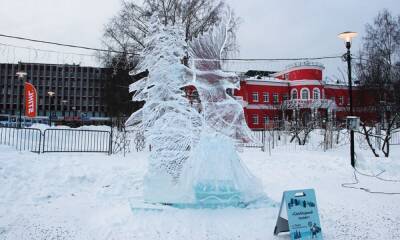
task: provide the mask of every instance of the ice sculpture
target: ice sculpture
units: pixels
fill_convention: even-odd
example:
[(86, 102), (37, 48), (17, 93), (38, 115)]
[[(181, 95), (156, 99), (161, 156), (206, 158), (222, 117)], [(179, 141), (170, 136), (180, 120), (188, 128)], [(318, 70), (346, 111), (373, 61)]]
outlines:
[[(172, 205), (177, 207), (214, 208), (231, 206), (238, 207), (244, 207), (253, 202), (264, 197), (261, 184), (247, 169), (236, 152), (235, 143), (252, 141), (251, 133), (245, 122), (243, 110), (240, 104), (227, 94), (227, 89), (234, 89), (239, 87), (239, 78), (234, 74), (226, 73), (220, 70), (221, 61), (195, 60), (196, 54), (195, 50), (190, 52), (194, 61), (191, 70), (180, 61), (187, 53), (187, 45), (183, 39), (184, 35), (179, 24), (172, 26), (164, 26), (154, 16), (150, 25), (150, 31), (146, 40), (146, 48), (143, 54), (145, 57), (141, 64), (141, 69), (149, 69), (149, 76), (130, 85), (130, 91), (134, 92), (133, 101), (146, 101), (144, 107), (129, 118), (127, 124), (140, 122), (140, 128), (144, 129), (146, 140), (152, 147), (149, 162), (149, 166), (144, 181), (144, 198), (146, 202)], [(182, 91), (190, 85), (198, 90), (202, 112), (197, 112), (190, 104)], [(213, 29), (209, 34), (216, 34), (223, 33), (223, 37), (213, 38), (217, 47), (208, 52), (213, 53), (216, 48), (220, 59), (225, 47), (228, 32), (222, 27)], [(195, 43), (202, 44), (204, 40), (200, 38)], [(223, 44), (217, 41), (223, 39)]]
[(227, 89), (235, 89), (239, 87), (239, 78), (234, 74), (224, 72), (218, 69), (220, 60), (210, 64), (210, 60), (194, 60), (199, 64), (195, 63), (191, 66), (197, 66), (194, 70), (195, 80), (192, 84), (196, 89), (200, 98), (202, 119), (202, 131), (199, 142), (194, 148), (188, 161), (185, 163), (180, 181), (182, 192), (186, 192), (186, 196), (181, 195), (183, 204), (177, 204), (177, 206), (201, 208), (244, 207), (260, 200), (266, 200), (262, 185), (249, 171), (236, 152), (235, 143), (254, 141), (251, 132), (246, 124), (242, 107), (233, 97), (227, 94)]
[(192, 85), (196, 88), (201, 105), (203, 125), (199, 143), (195, 146), (190, 157), (184, 166), (180, 183), (185, 192), (191, 194), (187, 200), (192, 203), (188, 206), (211, 208), (228, 207), (245, 207), (249, 204), (266, 199), (261, 183), (250, 173), (236, 152), (235, 143), (255, 141), (246, 123), (242, 106), (231, 96), (227, 93), (228, 89), (232, 91), (240, 87), (240, 82), (236, 74), (221, 71), (222, 59), (227, 53), (229, 43), (232, 39), (231, 34), (232, 13), (227, 9), (225, 18), (218, 27), (211, 29), (208, 34), (195, 40), (191, 47), (193, 79)]
[(148, 36), (146, 40), (146, 47), (143, 53), (144, 58), (140, 64), (142, 70), (149, 69), (149, 76), (130, 85), (130, 92), (134, 92), (133, 101), (145, 101), (143, 108), (131, 115), (126, 124), (141, 122), (139, 128), (144, 130), (147, 143), (153, 147), (150, 155), (148, 171), (145, 177), (144, 186), (144, 198), (150, 202), (166, 202), (173, 201), (171, 191), (176, 187), (183, 164), (188, 158), (194, 144), (200, 133), (201, 118), (197, 111), (191, 107), (184, 95), (182, 88), (188, 85), (190, 80), (184, 77), (189, 70), (181, 62), (182, 57), (186, 55), (187, 47), (182, 29), (178, 23), (174, 26), (162, 24), (157, 17), (152, 16)]
[(184, 167), (180, 183), (180, 187), (186, 195), (181, 194), (182, 200), (175, 206), (180, 207), (207, 208), (236, 207), (246, 207), (250, 204), (265, 199), (265, 195), (262, 191), (262, 185), (249, 171), (241, 161), (236, 151), (232, 138), (223, 135), (211, 130), (203, 132), (198, 143)]

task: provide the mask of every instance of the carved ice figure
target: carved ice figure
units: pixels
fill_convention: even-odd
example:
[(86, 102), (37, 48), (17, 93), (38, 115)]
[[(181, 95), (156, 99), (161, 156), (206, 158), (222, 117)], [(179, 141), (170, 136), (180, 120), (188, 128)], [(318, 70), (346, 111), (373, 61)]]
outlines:
[[(208, 207), (212, 208), (230, 206), (240, 207), (264, 197), (261, 184), (247, 169), (235, 150), (235, 142), (240, 141), (245, 142), (252, 141), (252, 135), (245, 122), (243, 110), (240, 104), (227, 94), (227, 89), (234, 89), (239, 87), (239, 78), (234, 74), (222, 72), (220, 68), (220, 61), (194, 61), (195, 68), (190, 69), (181, 63), (182, 56), (186, 56), (187, 47), (181, 25), (167, 26), (160, 23), (157, 18), (153, 17), (150, 26), (150, 30), (146, 42), (146, 48), (142, 54), (144, 58), (140, 65), (142, 70), (149, 69), (149, 76), (130, 85), (130, 92), (134, 92), (133, 101), (145, 101), (144, 107), (129, 118), (126, 124), (139, 123), (139, 128), (144, 130), (147, 143), (153, 147), (150, 154), (149, 165), (144, 181), (144, 198), (147, 202), (172, 204), (178, 207)], [(222, 25), (209, 32), (215, 41), (218, 51), (217, 58), (221, 58), (227, 42), (228, 31)], [(190, 85), (197, 89), (203, 110), (200, 114), (191, 106), (182, 89)], [(196, 40), (193, 44), (201, 44), (205, 38)], [(199, 57), (195, 52), (191, 51), (191, 57)], [(216, 36), (221, 33), (225, 36), (221, 38)], [(222, 39), (223, 43), (218, 42)]]
[(188, 85), (191, 79), (186, 79), (185, 77), (189, 69), (181, 63), (181, 58), (186, 55), (187, 48), (182, 27), (178, 24), (173, 26), (162, 24), (157, 17), (153, 16), (150, 23), (149, 32), (145, 42), (146, 47), (142, 54), (144, 57), (140, 64), (140, 69), (149, 71), (149, 76), (130, 85), (130, 92), (134, 92), (133, 101), (145, 101), (143, 108), (131, 115), (126, 124), (140, 123), (138, 128), (144, 130), (146, 141), (152, 148), (149, 160), (149, 166), (144, 181), (144, 199), (150, 202), (168, 202), (173, 200), (174, 194), (170, 192), (175, 189), (180, 177), (182, 166), (189, 156), (191, 150), (199, 135), (201, 120), (197, 111), (191, 107), (184, 95), (183, 88)]

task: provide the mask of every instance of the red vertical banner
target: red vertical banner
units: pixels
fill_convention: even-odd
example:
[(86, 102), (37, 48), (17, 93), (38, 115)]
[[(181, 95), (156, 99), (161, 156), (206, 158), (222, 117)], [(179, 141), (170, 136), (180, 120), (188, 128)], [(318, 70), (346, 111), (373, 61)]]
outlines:
[(32, 118), (36, 117), (37, 115), (37, 92), (35, 87), (31, 83), (25, 82), (25, 88), (24, 92), (25, 98), (25, 116)]

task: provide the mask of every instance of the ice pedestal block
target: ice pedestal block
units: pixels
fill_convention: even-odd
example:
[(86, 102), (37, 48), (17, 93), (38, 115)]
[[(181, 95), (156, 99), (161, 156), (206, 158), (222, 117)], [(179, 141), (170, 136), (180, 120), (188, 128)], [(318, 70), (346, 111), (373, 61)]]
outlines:
[(180, 208), (209, 209), (216, 209), (229, 207), (238, 208), (246, 208), (254, 206), (267, 206), (270, 202), (263, 190), (261, 182), (254, 176), (251, 173), (237, 154), (233, 140), (228, 137), (215, 133), (203, 132), (200, 137), (200, 141), (192, 151), (189, 158), (183, 164), (178, 178), (174, 178), (162, 168), (149, 170), (144, 180), (144, 202), (150, 204), (158, 204), (164, 206)]
[(246, 208), (250, 204), (243, 201), (243, 194), (234, 186), (232, 181), (220, 180), (211, 180), (197, 183), (193, 188), (195, 196), (195, 201), (192, 203), (178, 203), (166, 204), (169, 206), (180, 208), (209, 209), (217, 209), (230, 207), (239, 208)]
[(247, 205), (242, 202), (242, 193), (237, 190), (234, 186), (232, 181), (225, 181), (206, 181), (196, 184), (194, 188), (196, 203), (199, 207), (204, 208), (213, 208), (236, 207), (244, 207)]

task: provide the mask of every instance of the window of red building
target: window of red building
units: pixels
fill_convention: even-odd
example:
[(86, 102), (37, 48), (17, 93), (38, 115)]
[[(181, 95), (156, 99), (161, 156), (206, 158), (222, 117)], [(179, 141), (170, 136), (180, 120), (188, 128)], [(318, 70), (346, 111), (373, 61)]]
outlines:
[(259, 124), (259, 120), (258, 115), (252, 115), (252, 124), (257, 125)]
[(314, 88), (313, 91), (313, 99), (320, 99), (320, 90), (318, 88)]
[(267, 125), (269, 124), (269, 116), (268, 115), (264, 115), (264, 124)]
[(269, 101), (269, 93), (263, 93), (263, 99), (264, 103), (268, 103)]
[(252, 93), (252, 98), (253, 102), (258, 102), (259, 101), (258, 94), (259, 93), (256, 92)]
[(291, 99), (297, 99), (298, 97), (298, 93), (296, 89), (293, 89), (291, 93)]
[(340, 105), (344, 105), (344, 97), (343, 96), (339, 96), (338, 100), (339, 104)]
[(289, 98), (288, 94), (284, 94), (283, 97), (283, 101), (285, 101), (289, 99)]
[(279, 102), (279, 94), (278, 93), (274, 93), (273, 96), (273, 102), (274, 104), (278, 104)]
[(308, 100), (309, 98), (309, 90), (305, 88), (301, 90), (301, 98), (304, 100)]

